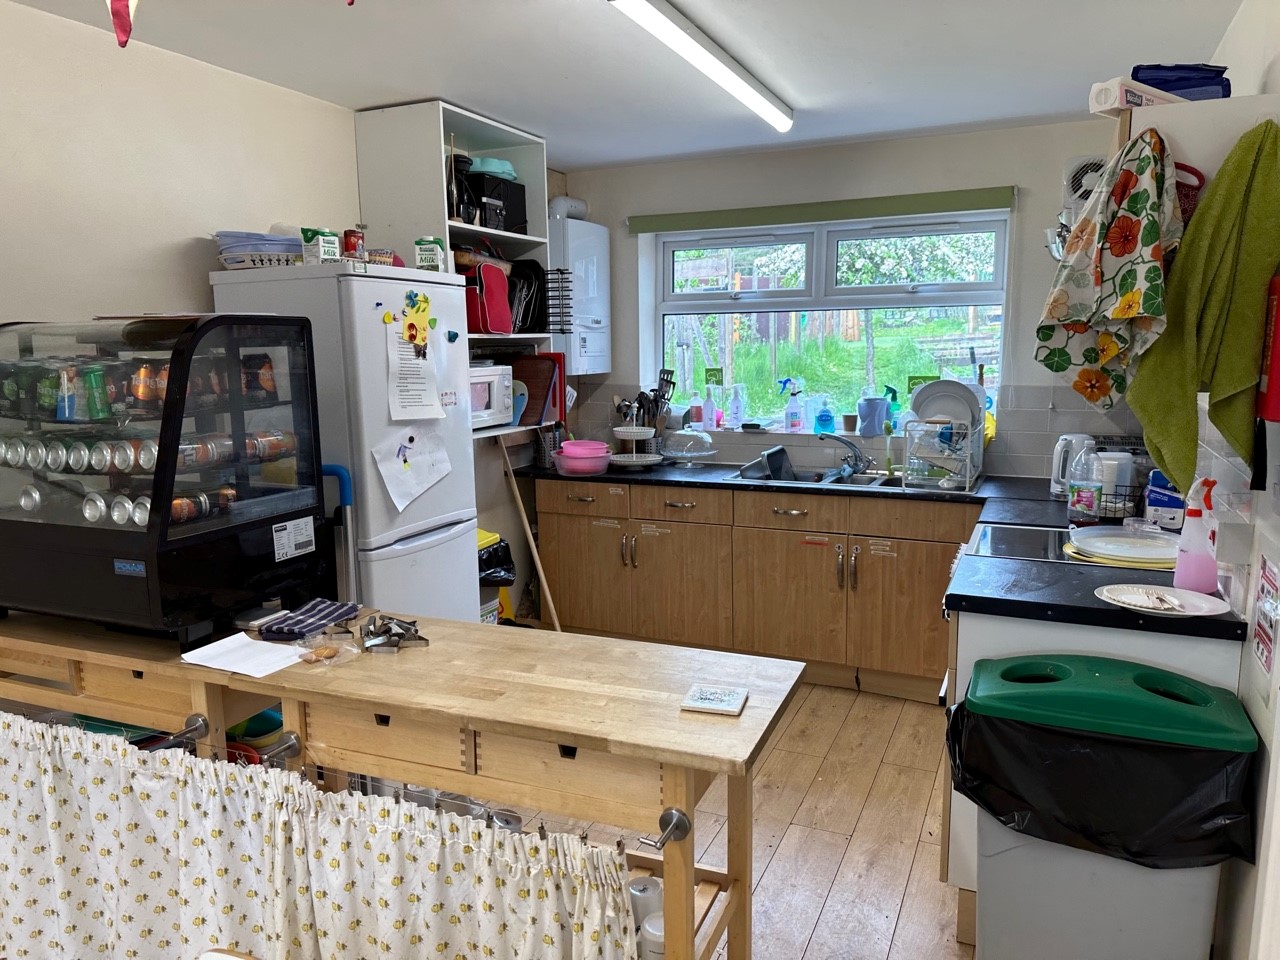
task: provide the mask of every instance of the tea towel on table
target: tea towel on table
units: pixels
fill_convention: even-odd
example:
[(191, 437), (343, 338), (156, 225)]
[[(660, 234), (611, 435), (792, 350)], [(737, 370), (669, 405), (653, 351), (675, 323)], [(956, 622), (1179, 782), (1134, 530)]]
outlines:
[(1100, 409), (1110, 409), (1126, 390), (1134, 362), (1160, 336), (1166, 325), (1164, 255), (1180, 242), (1183, 227), (1176, 195), (1174, 162), (1157, 130), (1147, 129), (1128, 143), (1104, 168), (1085, 208), (1070, 235), (1037, 331), (1036, 359), (1048, 369), (1067, 378), (1076, 392)]
[(313, 599), (297, 609), (272, 620), (261, 628), (261, 639), (272, 641), (294, 641), (319, 633), (325, 628), (335, 623), (351, 619), (359, 612), (357, 604), (319, 599)]
[(1169, 324), (1166, 333), (1144, 357), (1133, 384), (1129, 403), (1143, 426), (1147, 447), (1160, 469), (1182, 490), (1188, 490), (1196, 471), (1198, 428), (1197, 391), (1209, 392), (1209, 419), (1247, 464), (1253, 460), (1256, 396), (1262, 359), (1268, 284), (1280, 261), (1280, 126), (1270, 119), (1247, 132), (1234, 147), (1202, 195), (1172, 271), (1168, 290)]

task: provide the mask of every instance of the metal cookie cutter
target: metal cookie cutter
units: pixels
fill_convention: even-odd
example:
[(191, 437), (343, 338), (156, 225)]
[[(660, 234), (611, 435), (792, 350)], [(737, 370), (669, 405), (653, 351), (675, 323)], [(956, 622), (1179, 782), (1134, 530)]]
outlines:
[(359, 627), (363, 647), (367, 652), (380, 653), (398, 653), (401, 648), (411, 646), (429, 646), (429, 640), (421, 635), (415, 622), (400, 619), (386, 615), (371, 616)]

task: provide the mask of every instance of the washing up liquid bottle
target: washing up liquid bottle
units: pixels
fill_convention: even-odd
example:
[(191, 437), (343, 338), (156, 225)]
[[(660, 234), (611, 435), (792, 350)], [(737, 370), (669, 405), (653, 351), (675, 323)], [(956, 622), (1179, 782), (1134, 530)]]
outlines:
[(1193, 484), (1186, 497), (1185, 519), (1179, 542), (1173, 582), (1175, 587), (1207, 594), (1215, 594), (1218, 588), (1215, 549), (1216, 527), (1211, 518), (1213, 508), (1211, 492), (1217, 481), (1200, 477)]
[(706, 385), (706, 393), (702, 408), (702, 428), (704, 432), (711, 432), (717, 430), (717, 409), (713, 398), (711, 384)]
[(815, 416), (814, 431), (815, 434), (831, 434), (835, 433), (835, 419), (834, 414), (829, 405), (829, 398), (824, 396), (822, 399), (821, 407)]
[(746, 403), (743, 394), (744, 384), (733, 384), (731, 397), (729, 401), (724, 421), (725, 427), (729, 429), (739, 429), (746, 418)]
[(1083, 441), (1081, 449), (1070, 465), (1068, 476), (1068, 523), (1074, 526), (1089, 526), (1099, 523), (1103, 482), (1102, 463), (1097, 454), (1095, 442), (1091, 439)]
[(801, 433), (803, 428), (803, 412), (799, 396), (802, 391), (801, 385), (794, 379), (789, 377), (779, 381), (781, 387), (780, 394), (790, 389), (790, 397), (785, 408), (784, 416), (785, 430), (790, 433)]
[(892, 430), (896, 432), (898, 428), (898, 421), (901, 408), (898, 398), (898, 393), (897, 389), (887, 384), (882, 395), (888, 399), (888, 418), (892, 426)]

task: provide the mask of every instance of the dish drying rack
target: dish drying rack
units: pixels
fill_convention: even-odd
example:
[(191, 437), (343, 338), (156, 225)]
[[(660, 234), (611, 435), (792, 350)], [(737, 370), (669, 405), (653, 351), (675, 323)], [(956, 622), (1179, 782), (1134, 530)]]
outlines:
[(965, 492), (973, 490), (981, 471), (983, 455), (983, 431), (961, 421), (912, 421), (905, 424), (905, 463), (904, 486), (932, 488)]

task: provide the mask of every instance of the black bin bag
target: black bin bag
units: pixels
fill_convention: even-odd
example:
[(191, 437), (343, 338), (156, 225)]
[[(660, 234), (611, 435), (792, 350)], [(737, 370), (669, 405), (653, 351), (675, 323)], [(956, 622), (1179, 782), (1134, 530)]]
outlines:
[(479, 550), (479, 582), (481, 586), (488, 587), (510, 586), (516, 582), (516, 570), (509, 543), (503, 539), (498, 542)]
[(1253, 754), (1188, 746), (1043, 725), (971, 712), (962, 702), (948, 711), (947, 744), (955, 789), (1014, 832), (1155, 868), (1187, 868), (1213, 865), (1234, 857), (1255, 863)]

